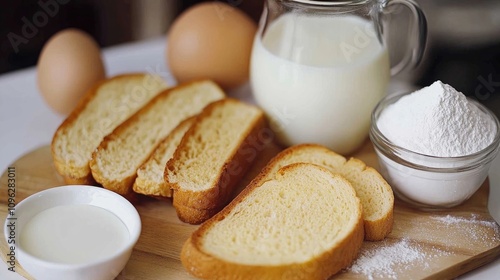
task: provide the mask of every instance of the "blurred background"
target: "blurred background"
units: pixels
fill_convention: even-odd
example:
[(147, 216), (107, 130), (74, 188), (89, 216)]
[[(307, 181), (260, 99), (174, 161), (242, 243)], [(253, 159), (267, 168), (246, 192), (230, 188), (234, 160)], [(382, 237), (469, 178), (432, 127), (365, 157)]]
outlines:
[[(103, 48), (128, 42), (157, 38), (166, 34), (170, 25), (177, 15), (189, 7), (201, 1), (151, 0), (32, 0), (14, 1), (0, 0), (0, 74), (35, 65), (42, 47), (51, 35), (64, 28), (73, 27), (82, 29), (92, 35)], [(428, 23), (428, 45), (424, 59), (419, 67), (398, 75), (398, 80), (417, 86), (427, 86), (437, 79), (450, 84), (467, 95), (472, 96), (492, 109), (500, 116), (500, 35), (500, 0), (416, 0), (425, 12)], [(388, 45), (392, 60), (396, 61), (404, 49), (408, 32), (407, 19), (409, 13), (403, 8), (387, 18), (392, 31), (389, 35)], [(222, 1), (241, 9), (257, 22), (262, 11), (263, 0), (227, 0)]]
[[(102, 48), (128, 42), (150, 39), (165, 35), (170, 25), (176, 16), (189, 7), (201, 1), (150, 0), (32, 0), (14, 1), (0, 0), (0, 74), (30, 66), (35, 65), (44, 43), (54, 34), (60, 30), (70, 27), (74, 27), (84, 30), (93, 36)], [(246, 11), (256, 22), (262, 12), (263, 0), (229, 0), (223, 1)]]

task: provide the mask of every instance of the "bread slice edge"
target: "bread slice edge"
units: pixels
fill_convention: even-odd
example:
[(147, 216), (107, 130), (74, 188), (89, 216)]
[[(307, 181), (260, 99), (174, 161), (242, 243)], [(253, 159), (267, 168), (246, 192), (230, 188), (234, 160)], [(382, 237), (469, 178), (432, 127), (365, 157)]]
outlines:
[[(193, 224), (200, 224), (227, 205), (238, 182), (246, 173), (255, 159), (249, 160), (242, 151), (253, 148), (254, 143), (248, 139), (257, 138), (258, 133), (266, 127), (266, 123), (264, 114), (261, 110), (259, 114), (244, 133), (243, 140), (230, 157), (225, 162), (215, 183), (209, 188), (204, 190), (196, 191), (181, 188), (177, 183), (172, 183), (173, 195), (173, 204), (180, 220)], [(217, 102), (228, 102), (229, 98), (225, 100), (220, 100), (209, 105), (205, 109), (198, 117), (200, 119), (208, 115)], [(186, 133), (180, 145), (183, 145), (184, 138), (193, 133), (191, 129), (196, 129), (194, 124)], [(232, 172), (235, 167), (241, 168), (239, 172)], [(168, 174), (166, 169), (164, 175), (168, 183)], [(165, 169), (171, 164), (170, 160)], [(177, 156), (177, 150), (174, 158)]]
[[(363, 243), (364, 235), (364, 225), (362, 219), (362, 207), (357, 196), (358, 204), (358, 210), (357, 221), (352, 229), (352, 233), (338, 243), (338, 246), (324, 252), (316, 258), (303, 263), (297, 263), (268, 266), (243, 264), (224, 260), (203, 251), (200, 243), (205, 231), (210, 230), (211, 226), (224, 218), (234, 207), (240, 203), (257, 188), (259, 188), (266, 181), (260, 181), (254, 180), (232, 201), (223, 209), (201, 225), (186, 241), (183, 245), (181, 253), (181, 261), (184, 267), (194, 276), (204, 279), (317, 279), (325, 279), (337, 273), (350, 265), (357, 256), (360, 249)], [(295, 168), (301, 165), (313, 165), (335, 177), (340, 177), (350, 185), (351, 184), (340, 175), (334, 174), (325, 168), (318, 165), (307, 163), (295, 163), (281, 168), (278, 172), (286, 172), (286, 169)]]
[[(391, 187), (379, 173), (373, 168), (368, 166), (361, 160), (354, 158), (350, 158), (349, 160), (325, 147), (317, 144), (306, 143), (292, 146), (284, 150), (274, 157), (270, 161), (259, 174), (255, 177), (254, 181), (261, 181), (266, 180), (270, 172), (280, 166), (283, 159), (296, 153), (311, 151), (318, 153), (323, 153), (328, 156), (334, 158), (345, 166), (346, 164), (353, 165), (362, 173), (370, 173), (379, 179), (386, 191), (392, 194), (387, 198), (389, 199), (388, 203), (394, 206), (394, 196)], [(392, 231), (393, 223), (393, 213), (394, 207), (392, 206), (384, 215), (373, 219), (366, 218), (365, 214), (363, 218), (365, 234), (365, 239), (369, 241), (379, 241), (384, 239)], [(316, 164), (317, 164), (326, 168), (332, 172), (338, 174), (340, 173), (324, 163), (320, 163), (310, 162)], [(340, 168), (340, 166), (336, 166), (335, 168)], [(356, 190), (356, 187), (353, 183), (353, 185)]]
[[(133, 185), (133, 190), (137, 193), (158, 198), (168, 198), (172, 197), (172, 193), (171, 186), (165, 180), (163, 174), (163, 169), (160, 175), (161, 177), (161, 182), (155, 181), (147, 177), (147, 174), (141, 175), (143, 170), (147, 169), (149, 164), (153, 161), (159, 160), (165, 156), (167, 145), (176, 145), (171, 141), (178, 136), (182, 138), (186, 131), (183, 130), (190, 128), (194, 122), (197, 116), (193, 116), (183, 121), (164, 139), (160, 143), (154, 150), (148, 159), (141, 166), (137, 171), (137, 176)], [(183, 135), (178, 135), (176, 134), (183, 132)], [(166, 161), (163, 165), (166, 166)]]
[[(225, 99), (225, 94), (224, 93), (217, 84), (210, 80), (203, 79), (201, 80), (196, 80), (177, 85), (176, 87), (167, 88), (159, 93), (147, 103), (116, 128), (102, 140), (99, 146), (94, 151), (91, 159), (89, 163), (92, 175), (95, 179), (95, 180), (106, 188), (127, 197), (133, 193), (133, 184), (137, 176), (137, 170), (125, 176), (118, 179), (111, 179), (105, 176), (96, 161), (101, 150), (106, 150), (108, 144), (121, 135), (122, 131), (126, 131), (131, 125), (140, 123), (140, 116), (145, 112), (154, 108), (157, 103), (169, 98), (170, 94), (176, 91), (188, 88), (199, 83), (210, 83), (218, 88), (218, 89), (222, 94), (218, 100)], [(154, 153), (154, 149), (143, 157), (147, 159)], [(177, 125), (183, 121), (190, 117), (189, 115), (188, 117), (180, 121)], [(210, 105), (209, 103), (204, 106)]]
[(83, 166), (76, 166), (67, 162), (58, 155), (55, 150), (55, 144), (59, 139), (61, 133), (75, 122), (82, 111), (86, 109), (91, 100), (96, 96), (99, 88), (108, 82), (123, 79), (134, 77), (141, 77), (149, 75), (154, 76), (154, 75), (146, 73), (129, 73), (125, 74), (117, 75), (107, 79), (102, 80), (93, 85), (79, 101), (73, 110), (58, 127), (51, 141), (51, 153), (56, 171), (61, 175), (67, 184), (81, 184), (94, 185), (96, 182), (92, 175), (89, 164), (90, 164), (91, 155), (90, 154), (87, 163)]

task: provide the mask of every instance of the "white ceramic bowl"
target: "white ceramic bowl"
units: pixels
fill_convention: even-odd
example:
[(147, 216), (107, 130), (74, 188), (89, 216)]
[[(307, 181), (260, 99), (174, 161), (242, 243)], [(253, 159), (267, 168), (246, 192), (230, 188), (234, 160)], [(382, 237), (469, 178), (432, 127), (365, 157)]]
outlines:
[[(141, 222), (139, 214), (131, 203), (121, 196), (113, 192), (99, 187), (79, 185), (71, 185), (51, 188), (34, 194), (28, 197), (15, 206), (15, 216), (8, 216), (4, 227), (5, 235), (7, 239), (10, 234), (7, 224), (12, 221), (8, 217), (16, 217), (15, 225), (16, 243), (15, 252), (17, 260), (24, 270), (36, 279), (63, 279), (67, 280), (92, 279), (114, 279), (124, 268), (140, 235), (141, 229)], [(129, 238), (115, 253), (107, 256), (96, 256), (90, 262), (75, 264), (67, 264), (48, 261), (29, 254), (19, 241), (19, 235), (22, 231), (24, 226), (37, 214), (43, 211), (57, 206), (70, 205), (83, 204), (101, 207), (117, 216), (123, 223), (128, 230)]]
[(401, 199), (418, 208), (426, 210), (433, 210), (452, 207), (461, 204), (472, 196), (480, 187), (486, 179), (492, 161), (499, 151), (500, 139), (500, 123), (494, 114), (483, 105), (476, 101), (469, 99), (472, 104), (482, 111), (495, 123), (496, 133), (494, 140), (489, 146), (474, 154), (456, 157), (439, 157), (420, 154), (398, 146), (385, 137), (378, 128), (377, 121), (384, 109), (409, 93), (404, 93), (385, 97), (373, 110), (370, 137), (378, 157), (382, 174), (392, 187), (396, 195)]

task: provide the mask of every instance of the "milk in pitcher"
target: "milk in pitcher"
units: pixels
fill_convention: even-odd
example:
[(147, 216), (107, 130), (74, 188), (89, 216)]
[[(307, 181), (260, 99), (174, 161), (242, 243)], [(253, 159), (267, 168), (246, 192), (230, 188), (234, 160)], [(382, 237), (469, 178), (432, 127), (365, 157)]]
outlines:
[(379, 100), (385, 95), (390, 76), (390, 69), (388, 53), (386, 49), (378, 39), (372, 22), (351, 15), (332, 17), (290, 13), (282, 16), (271, 23), (262, 38), (258, 34), (255, 38), (251, 60), (251, 83), (253, 92), (257, 102), (264, 110), (270, 119), (272, 127), (281, 143), (288, 145), (303, 143), (315, 143), (323, 145), (341, 154), (350, 154), (365, 141), (369, 129), (371, 112)]

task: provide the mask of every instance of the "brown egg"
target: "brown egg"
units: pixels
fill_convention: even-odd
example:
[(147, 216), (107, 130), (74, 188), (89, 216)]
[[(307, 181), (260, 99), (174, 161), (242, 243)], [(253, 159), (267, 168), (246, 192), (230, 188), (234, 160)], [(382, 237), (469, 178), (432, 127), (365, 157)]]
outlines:
[(248, 16), (241, 11), (229, 5), (220, 2), (212, 1), (193, 6), (180, 15), (174, 22), (170, 29), (167, 37), (168, 43), (166, 54), (168, 66), (179, 83), (200, 78), (210, 78), (226, 89), (234, 88), (246, 82), (249, 76), (249, 64), (252, 45), (257, 26)]
[(71, 112), (81, 98), (96, 82), (105, 78), (105, 72), (100, 52), (99, 46), (91, 36), (84, 32), (76, 29), (65, 29), (53, 35), (45, 45), (39, 57), (37, 68), (37, 74), (38, 84), (41, 94), (48, 105), (55, 111), (61, 114), (65, 115)]

